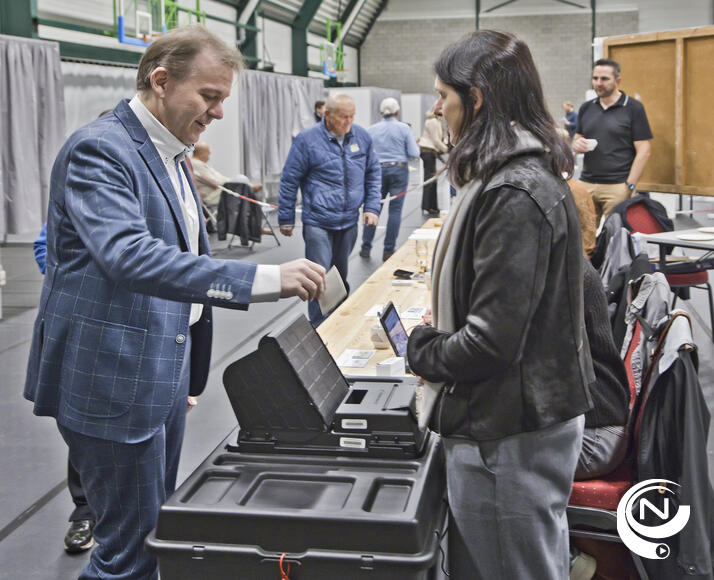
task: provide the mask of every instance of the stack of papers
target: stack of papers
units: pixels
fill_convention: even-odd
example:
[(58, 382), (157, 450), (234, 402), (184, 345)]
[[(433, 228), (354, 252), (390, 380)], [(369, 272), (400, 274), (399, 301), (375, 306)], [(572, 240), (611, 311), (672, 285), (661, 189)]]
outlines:
[(375, 354), (376, 350), (345, 349), (335, 362), (340, 367), (347, 367), (362, 368), (366, 366), (370, 358)]
[[(426, 313), (428, 307), (412, 306), (403, 311), (404, 312), (398, 310), (398, 314), (402, 319), (421, 320)], [(384, 305), (380, 304), (375, 304), (363, 315), (368, 318), (372, 317), (377, 317), (381, 316)]]
[(413, 231), (409, 238), (410, 239), (417, 239), (436, 240), (438, 237), (441, 230), (438, 228), (421, 228)]

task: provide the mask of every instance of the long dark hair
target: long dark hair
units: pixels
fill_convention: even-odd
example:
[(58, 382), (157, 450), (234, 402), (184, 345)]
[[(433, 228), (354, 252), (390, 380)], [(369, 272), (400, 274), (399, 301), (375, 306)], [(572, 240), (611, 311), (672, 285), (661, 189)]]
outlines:
[[(540, 80), (530, 51), (525, 43), (509, 33), (491, 30), (479, 30), (449, 46), (444, 50), (435, 64), (435, 71), (441, 82), (453, 88), (460, 96), (462, 107), (462, 122), (455, 139), (457, 143), (450, 154), (448, 163), (451, 179), (459, 188), (474, 178), (488, 180), (507, 154), (516, 145), (517, 139), (512, 122), (529, 131), (549, 150), (552, 172), (560, 177), (564, 173), (571, 174), (573, 169), (573, 155), (567, 143), (556, 133), (554, 121), (546, 109)], [(483, 104), (478, 113), (474, 115), (474, 98), (472, 90), (475, 86), (483, 94)]]

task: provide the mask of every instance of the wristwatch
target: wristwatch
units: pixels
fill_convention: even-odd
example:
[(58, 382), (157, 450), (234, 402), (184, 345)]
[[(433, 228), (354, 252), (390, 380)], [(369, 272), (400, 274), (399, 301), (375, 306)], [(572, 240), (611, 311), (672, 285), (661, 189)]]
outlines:
[(636, 185), (628, 182), (626, 182), (626, 185), (631, 192), (634, 192), (636, 187)]

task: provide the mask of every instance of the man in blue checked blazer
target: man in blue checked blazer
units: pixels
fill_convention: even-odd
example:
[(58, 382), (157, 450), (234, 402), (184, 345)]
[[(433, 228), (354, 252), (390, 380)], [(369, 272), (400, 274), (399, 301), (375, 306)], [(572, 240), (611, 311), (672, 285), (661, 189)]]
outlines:
[(203, 391), (209, 368), (211, 336), (211, 305), (245, 309), (249, 303), (299, 295), (304, 300), (316, 298), (325, 288), (324, 268), (303, 259), (274, 267), (212, 258), (196, 192), (182, 156), (212, 120), (222, 118), (222, 102), (228, 95), (241, 61), (239, 53), (200, 26), (173, 30), (153, 43), (142, 57), (137, 74), (138, 95), (73, 134), (62, 148), (53, 167), (47, 228), (47, 271), (32, 343), (24, 395), (34, 403), (35, 414), (55, 417), (97, 520), (93, 533), (98, 544), (80, 578), (149, 579), (158, 577), (156, 561), (143, 550), (144, 539), (156, 523), (160, 506), (174, 489), (189, 397)]

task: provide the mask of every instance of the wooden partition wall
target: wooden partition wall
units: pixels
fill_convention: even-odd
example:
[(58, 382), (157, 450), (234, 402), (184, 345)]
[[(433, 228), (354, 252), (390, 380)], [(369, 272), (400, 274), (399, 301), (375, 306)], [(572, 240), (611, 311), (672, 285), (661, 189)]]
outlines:
[(622, 80), (620, 88), (644, 104), (653, 133), (652, 155), (638, 186), (642, 190), (714, 196), (714, 26), (608, 38), (603, 43), (604, 56), (620, 62), (622, 69)]

